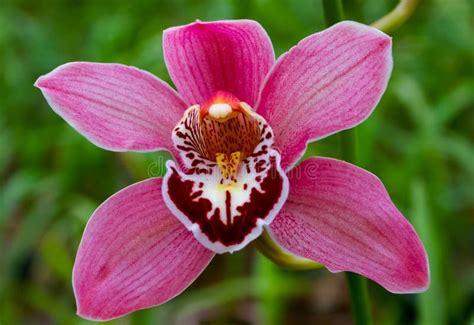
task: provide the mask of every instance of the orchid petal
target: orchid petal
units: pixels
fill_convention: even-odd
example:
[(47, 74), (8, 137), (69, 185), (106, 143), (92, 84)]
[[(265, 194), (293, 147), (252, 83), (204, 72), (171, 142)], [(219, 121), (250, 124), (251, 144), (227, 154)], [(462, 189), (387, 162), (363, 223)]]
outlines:
[(169, 211), (163, 201), (161, 192), (162, 178), (153, 178), (134, 184), (117, 193), (104, 202), (93, 214), (86, 228), (78, 251), (73, 273), (73, 283), (79, 315), (87, 319), (106, 320), (116, 318), (137, 310), (164, 303), (177, 295), (192, 283), (208, 264), (214, 255), (194, 239), (193, 235)]
[(294, 254), (322, 263), (332, 272), (349, 271), (358, 273), (378, 283), (391, 292), (396, 293), (411, 293), (423, 291), (429, 286), (429, 271), (426, 253), (421, 241), (413, 228), (394, 205), (380, 180), (371, 173), (345, 162), (327, 158), (310, 158), (290, 172), (290, 193), (286, 204), (270, 226), (271, 234), (278, 243)]
[(93, 143), (102, 148), (114, 151), (155, 151), (161, 149), (172, 150), (173, 147), (170, 136), (172, 130), (177, 121), (181, 118), (186, 106), (173, 89), (156, 77), (151, 74), (133, 67), (117, 64), (109, 64), (82, 62), (75, 62), (60, 66), (48, 74), (39, 78), (35, 84), (43, 93), (53, 110), (74, 128)]
[(257, 110), (272, 126), (275, 132), (276, 147), (282, 152), (282, 165), (287, 171), (302, 156), (309, 141), (316, 140), (359, 124), (369, 116), (379, 101), (387, 85), (392, 68), (391, 45), (391, 38), (374, 28), (354, 22), (342, 22), (304, 39), (279, 59), (267, 78), (262, 90)]
[(233, 94), (241, 100), (253, 106), (256, 102), (261, 84), (274, 62), (274, 54), (271, 42), (267, 34), (260, 24), (251, 20), (235, 20), (237, 21), (197, 22), (188, 25), (170, 28), (164, 31), (163, 42), (165, 60), (171, 77), (179, 92), (189, 105), (196, 104), (202, 104), (217, 91), (226, 91)]

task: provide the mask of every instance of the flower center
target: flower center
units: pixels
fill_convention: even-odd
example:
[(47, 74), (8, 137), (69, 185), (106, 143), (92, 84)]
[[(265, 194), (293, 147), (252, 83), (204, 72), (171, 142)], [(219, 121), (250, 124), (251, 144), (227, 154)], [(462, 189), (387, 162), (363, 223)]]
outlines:
[(163, 196), (167, 205), (175, 215), (195, 236), (197, 240), (210, 249), (218, 253), (235, 251), (243, 247), (261, 234), (264, 225), (268, 225), (277, 214), (288, 195), (288, 180), (280, 165), (280, 156), (277, 150), (273, 149), (273, 131), (264, 118), (259, 115), (248, 105), (228, 93), (219, 92), (206, 103), (192, 106), (186, 110), (182, 119), (173, 131), (172, 139), (182, 158), (182, 164), (179, 168), (172, 160), (167, 163), (167, 172), (163, 181)]
[(179, 131), (175, 134), (185, 140), (183, 144), (188, 147), (181, 146), (177, 148), (186, 151), (192, 151), (185, 156), (194, 160), (196, 153), (200, 160), (205, 160), (209, 166), (217, 165), (224, 183), (236, 182), (236, 176), (242, 161), (252, 155), (256, 147), (261, 140), (262, 123), (249, 105), (239, 101), (229, 93), (219, 92), (202, 106), (196, 105), (189, 108), (181, 125), (185, 132)]

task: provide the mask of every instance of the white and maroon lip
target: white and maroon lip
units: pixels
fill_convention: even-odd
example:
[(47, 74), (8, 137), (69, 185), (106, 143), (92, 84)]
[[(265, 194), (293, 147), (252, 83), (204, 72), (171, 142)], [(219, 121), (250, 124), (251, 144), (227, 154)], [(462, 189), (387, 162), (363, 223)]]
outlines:
[(288, 195), (288, 181), (286, 175), (280, 166), (280, 153), (273, 148), (273, 131), (264, 119), (253, 111), (247, 104), (240, 102), (230, 94), (219, 92), (209, 101), (201, 107), (197, 105), (191, 106), (173, 131), (173, 141), (181, 156), (184, 165), (179, 168), (173, 161), (167, 162), (167, 173), (164, 178), (163, 187), (163, 196), (167, 205), (176, 216), (195, 236), (204, 246), (218, 253), (231, 252), (241, 249), (261, 234), (263, 225), (269, 225), (283, 205)]

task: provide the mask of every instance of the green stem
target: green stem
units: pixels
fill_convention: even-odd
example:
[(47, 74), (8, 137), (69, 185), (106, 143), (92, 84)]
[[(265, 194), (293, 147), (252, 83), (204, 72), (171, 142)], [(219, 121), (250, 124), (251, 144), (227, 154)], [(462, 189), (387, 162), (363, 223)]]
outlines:
[[(351, 297), (353, 318), (356, 325), (371, 325), (370, 306), (367, 285), (367, 279), (354, 273), (347, 272), (346, 275), (347, 282)], [(340, 158), (348, 162), (357, 164), (358, 160), (357, 150), (358, 144), (358, 137), (356, 128), (351, 130), (347, 130), (339, 133), (340, 147)]]
[[(356, 325), (371, 325), (370, 306), (367, 285), (367, 279), (353, 273), (347, 272), (346, 275), (347, 282), (351, 297), (353, 317)], [(358, 159), (357, 152), (357, 134), (356, 130), (350, 130), (339, 133), (340, 147), (340, 158), (351, 163), (356, 163)], [(329, 26), (342, 20), (344, 16), (343, 11), (342, 2), (339, 0), (323, 0), (323, 6), (326, 23)]]
[(371, 26), (375, 27), (382, 31), (387, 33), (391, 32), (396, 29), (402, 25), (411, 17), (420, 1), (421, 0), (400, 0), (397, 6), (389, 13), (373, 23)]
[(323, 7), (324, 13), (325, 21), (328, 26), (330, 26), (344, 19), (342, 1), (340, 0), (322, 0)]
[(354, 321), (356, 325), (371, 325), (370, 309), (369, 307), (370, 305), (367, 287), (367, 279), (360, 276), (354, 273), (346, 272), (346, 277), (351, 297), (352, 304), (352, 308)]
[(263, 231), (262, 235), (254, 241), (255, 247), (265, 256), (276, 264), (277, 264), (288, 269), (297, 270), (306, 270), (320, 268), (323, 266), (316, 262), (303, 258), (293, 255), (283, 250), (278, 244), (274, 242), (270, 235), (265, 231)]
[(431, 278), (431, 284), (429, 290), (417, 297), (419, 315), (417, 323), (421, 325), (437, 325), (446, 324), (448, 311), (444, 297), (446, 297), (446, 288), (444, 287), (445, 269), (443, 266), (443, 261), (442, 240), (439, 236), (439, 231), (430, 207), (429, 195), (424, 182), (420, 179), (415, 179), (412, 184), (412, 198), (413, 210), (412, 217), (413, 223), (425, 246), (429, 257)]

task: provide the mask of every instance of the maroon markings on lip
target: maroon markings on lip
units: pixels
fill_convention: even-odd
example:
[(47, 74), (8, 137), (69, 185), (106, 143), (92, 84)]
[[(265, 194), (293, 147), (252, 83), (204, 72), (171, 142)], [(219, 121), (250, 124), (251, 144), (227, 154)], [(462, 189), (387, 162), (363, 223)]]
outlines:
[[(251, 192), (249, 201), (235, 208), (240, 213), (232, 218), (230, 217), (231, 206), (231, 196), (229, 191), (226, 192), (226, 211), (215, 210), (214, 214), (208, 219), (208, 215), (213, 209), (212, 202), (208, 199), (196, 196), (197, 193), (193, 193), (193, 189), (194, 181), (182, 179), (176, 169), (172, 167), (172, 172), (168, 180), (168, 195), (175, 205), (191, 222), (199, 225), (201, 232), (207, 236), (210, 242), (214, 243), (219, 242), (226, 246), (236, 245), (244, 241), (245, 237), (257, 226), (257, 220), (266, 218), (272, 210), (280, 198), (283, 188), (283, 176), (277, 171), (276, 161), (272, 159), (270, 168), (265, 177), (260, 180), (260, 185), (263, 193), (254, 188)], [(226, 225), (221, 219), (221, 213), (226, 213)]]

